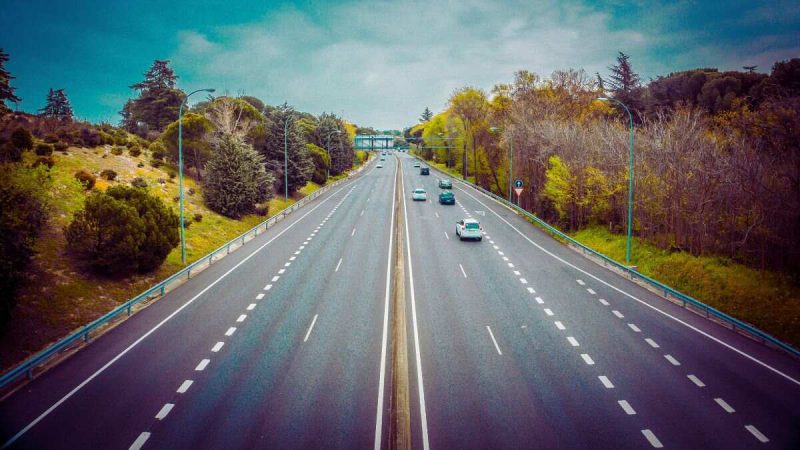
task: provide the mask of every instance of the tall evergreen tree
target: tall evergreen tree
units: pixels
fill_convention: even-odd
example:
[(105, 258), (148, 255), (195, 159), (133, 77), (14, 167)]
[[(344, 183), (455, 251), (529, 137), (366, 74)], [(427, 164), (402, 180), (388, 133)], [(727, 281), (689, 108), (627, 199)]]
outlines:
[[(304, 186), (313, 174), (314, 166), (298, 123), (294, 109), (287, 104), (283, 104), (272, 111), (269, 115), (269, 121), (266, 134), (261, 142), (257, 143), (257, 150), (263, 154), (266, 160), (267, 168), (273, 172), (276, 178), (275, 186), (280, 192), (284, 191), (286, 167), (288, 164), (288, 189), (289, 195)], [(288, 158), (285, 158), (284, 145)]]
[(313, 134), (313, 143), (319, 147), (327, 149), (330, 156), (330, 171), (331, 175), (337, 175), (352, 167), (354, 156), (354, 150), (343, 121), (333, 113), (323, 113), (319, 118), (317, 127)]
[(5, 67), (5, 63), (9, 61), (9, 55), (0, 47), (0, 115), (10, 111), (10, 109), (5, 105), (5, 101), (19, 102), (21, 99), (14, 94), (15, 89), (10, 85), (10, 81), (16, 77), (11, 76)]
[(123, 117), (122, 124), (127, 131), (144, 136), (150, 131), (161, 132), (169, 124), (177, 119), (180, 106), (186, 96), (184, 92), (176, 88), (177, 77), (174, 72), (169, 66), (169, 60), (156, 60), (151, 67), (145, 74), (145, 79), (141, 82), (131, 85), (131, 89), (139, 91), (139, 98), (128, 100), (120, 113)]
[(639, 75), (634, 72), (629, 61), (629, 56), (620, 51), (617, 60), (617, 64), (609, 67), (611, 74), (606, 83), (611, 90), (616, 94), (622, 93), (627, 94), (631, 92), (640, 85), (640, 80)]
[(428, 122), (433, 116), (433, 114), (427, 106), (420, 117), (420, 122), (425, 123), (423, 122)]
[(41, 116), (66, 121), (71, 121), (73, 117), (73, 111), (66, 95), (63, 89), (59, 89), (55, 90), (51, 88), (48, 94), (45, 107), (39, 110)]
[(209, 208), (226, 216), (236, 218), (253, 210), (256, 203), (268, 201), (272, 196), (273, 175), (265, 170), (264, 157), (247, 144), (232, 135), (222, 135), (214, 145), (214, 151), (206, 167), (206, 179), (204, 183), (204, 199)]

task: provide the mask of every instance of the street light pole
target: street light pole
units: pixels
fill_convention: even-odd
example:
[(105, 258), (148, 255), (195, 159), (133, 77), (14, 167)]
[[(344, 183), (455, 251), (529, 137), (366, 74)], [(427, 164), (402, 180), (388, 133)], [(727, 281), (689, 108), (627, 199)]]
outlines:
[(605, 101), (612, 101), (617, 103), (625, 109), (629, 116), (629, 187), (628, 210), (627, 236), (626, 249), (626, 264), (630, 266), (631, 251), (632, 229), (633, 198), (634, 182), (634, 135), (632, 115), (628, 107), (617, 99), (604, 97), (600, 97), (596, 100)]
[(329, 179), (329, 171), (331, 163), (330, 150), (330, 136), (333, 134), (339, 134), (341, 133), (338, 129), (332, 131), (328, 133), (327, 138), (327, 144), (326, 151), (328, 155), (329, 159), (328, 165), (327, 168), (326, 181), (328, 177)]
[(212, 88), (206, 88), (193, 91), (186, 96), (179, 107), (179, 132), (178, 139), (179, 161), (179, 212), (180, 228), (181, 250), (181, 261), (184, 266), (186, 263), (186, 246), (185, 237), (184, 214), (183, 187), (183, 168), (182, 145), (182, 112), (184, 105), (188, 103), (188, 98), (192, 95), (198, 92), (207, 92), (212, 93), (216, 90)]
[(285, 189), (285, 199), (288, 203), (288, 146), (287, 135), (289, 115), (285, 118), (284, 135), (284, 148), (285, 164), (284, 171), (285, 181), (284, 185)]

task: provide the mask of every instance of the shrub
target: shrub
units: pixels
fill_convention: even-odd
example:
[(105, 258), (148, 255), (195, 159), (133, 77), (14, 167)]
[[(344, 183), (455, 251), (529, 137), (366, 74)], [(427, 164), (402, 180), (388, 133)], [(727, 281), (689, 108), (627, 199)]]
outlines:
[(137, 165), (138, 168), (142, 168), (144, 167), (144, 163), (143, 162), (139, 162)]
[(90, 128), (85, 127), (80, 130), (80, 138), (85, 146), (90, 147), (95, 147), (101, 145), (103, 142), (99, 133), (95, 130)]
[(50, 156), (53, 152), (53, 146), (49, 144), (44, 143), (40, 143), (36, 145), (35, 149), (35, 153), (39, 156)]
[(96, 182), (96, 177), (90, 173), (85, 171), (81, 170), (75, 173), (75, 178), (83, 185), (86, 190), (91, 190), (94, 186)]
[(37, 158), (32, 165), (33, 168), (37, 167), (41, 165), (45, 165), (48, 169), (52, 168), (55, 164), (55, 163), (54, 159), (50, 156), (39, 156)]
[(130, 156), (135, 157), (136, 157), (140, 156), (141, 152), (141, 148), (137, 145), (130, 148), (129, 151)]
[(148, 186), (146, 181), (141, 177), (135, 177), (131, 182), (131, 186), (138, 188), (147, 188)]
[(59, 142), (59, 138), (55, 135), (53, 134), (49, 134), (45, 136), (44, 141), (44, 142), (54, 144), (57, 142)]
[(196, 192), (194, 188), (191, 187), (187, 189), (187, 194), (191, 196), (195, 194), (195, 192)]
[(199, 213), (195, 213), (197, 214), (194, 214), (193, 219), (195, 222), (201, 222), (203, 218), (203, 215)]
[(44, 168), (29, 169), (18, 165), (6, 167), (0, 171), (0, 329), (6, 323), (15, 304), (15, 293), (33, 254), (36, 239), (47, 220), (47, 202), (50, 179)]
[(108, 169), (104, 169), (106, 170), (101, 171), (100, 176), (105, 179), (109, 181), (112, 181), (116, 179), (117, 175), (117, 174), (114, 170)]
[(5, 162), (20, 162), (22, 159), (22, 150), (16, 147), (16, 145), (12, 142), (6, 142), (0, 146), (0, 163)]
[(261, 206), (256, 206), (254, 210), (254, 213), (259, 216), (267, 216), (269, 207), (268, 208), (268, 203), (267, 205)]
[(176, 176), (176, 175), (175, 171), (171, 170), (170, 169), (167, 173), (170, 180), (173, 180)]
[(95, 271), (110, 275), (126, 275), (136, 272), (145, 272), (153, 270), (162, 264), (168, 254), (179, 242), (178, 228), (179, 218), (157, 198), (140, 189), (120, 185), (109, 188), (105, 193), (95, 193), (87, 199), (84, 209), (77, 213), (74, 220), (65, 230), (67, 249), (89, 264)]
[(318, 184), (324, 184), (327, 179), (327, 174), (330, 167), (330, 158), (325, 150), (311, 143), (306, 144), (314, 166), (314, 172), (312, 173), (311, 180)]
[(121, 155), (122, 155), (124, 148), (125, 147), (119, 146), (115, 146), (111, 148), (111, 153), (118, 156)]
[(155, 140), (150, 144), (148, 148), (150, 151), (153, 159), (163, 160), (166, 154), (166, 150), (164, 144), (159, 140)]
[(151, 166), (155, 168), (158, 168), (162, 166), (163, 164), (163, 160), (154, 158), (150, 161)]
[(56, 142), (54, 145), (54, 149), (57, 151), (62, 152), (66, 152), (68, 148), (68, 144), (61, 142)]
[(11, 137), (11, 141), (15, 147), (23, 151), (33, 149), (34, 144), (32, 135), (26, 128), (19, 126), (12, 132)]

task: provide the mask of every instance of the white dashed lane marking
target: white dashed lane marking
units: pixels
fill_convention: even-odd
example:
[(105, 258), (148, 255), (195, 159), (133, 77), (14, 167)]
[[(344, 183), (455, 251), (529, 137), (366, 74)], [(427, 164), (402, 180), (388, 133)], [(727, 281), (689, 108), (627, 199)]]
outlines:
[(316, 313), (312, 321), (304, 338), (303, 342), (306, 342), (308, 339), (313, 329), (317, 319), (318, 315)]
[(553, 316), (554, 314), (551, 309), (545, 308), (544, 311), (548, 316)]
[(224, 346), (224, 342), (220, 342), (222, 341), (218, 342), (212, 347), (211, 351), (213, 352), (217, 352)]
[(579, 279), (575, 281), (580, 285), (583, 286), (585, 285), (585, 282)]
[(488, 326), (486, 326), (486, 327), (491, 338), (493, 342), (495, 347), (498, 354), (502, 356), (502, 353), (496, 340), (494, 336), (490, 327)]
[(169, 413), (175, 405), (171, 403), (166, 403), (157, 414), (156, 413), (155, 419), (159, 420), (163, 420)]
[(735, 409), (728, 404), (724, 399), (720, 398), (715, 398), (714, 401), (724, 410), (728, 413), (734, 413)]
[(598, 377), (601, 382), (607, 389), (611, 389), (615, 387), (614, 386), (612, 382), (605, 376), (600, 376)]
[(631, 415), (635, 415), (636, 413), (634, 409), (631, 406), (626, 400), (619, 400), (618, 403), (625, 412), (626, 414)]
[(142, 447), (149, 438), (151, 433), (147, 432), (142, 432), (133, 443), (129, 448), (129, 450), (138, 450), (142, 448)]
[(564, 330), (567, 328), (559, 321), (555, 321), (555, 326), (560, 330)]
[(650, 444), (655, 448), (663, 448), (662, 444), (652, 431), (648, 429), (643, 429), (645, 430), (641, 430), (643, 435), (644, 435)]
[(760, 442), (765, 443), (769, 442), (769, 439), (756, 428), (755, 426), (751, 425), (746, 425), (745, 427), (753, 436), (757, 438)]
[(250, 311), (254, 309), (256, 306), (256, 304), (254, 303), (250, 303), (252, 304), (249, 304), (247, 308), (245, 309), (249, 311)]
[(664, 356), (672, 365), (676, 366), (680, 366), (680, 362), (678, 361), (672, 356), (668, 354), (664, 355)]
[(658, 348), (660, 347), (654, 340), (650, 338), (646, 338), (645, 340), (650, 346), (654, 348)]
[(281, 269), (277, 272), (280, 274), (281, 274), (285, 273), (285, 269)]
[(525, 278), (521, 278), (519, 279), (522, 284), (528, 284), (528, 282)]
[(587, 292), (592, 295), (596, 295), (596, 292), (590, 288), (587, 288)]
[(280, 276), (274, 276), (271, 281), (274, 283), (275, 282), (279, 280)]
[(231, 327), (226, 331), (225, 335), (227, 336), (231, 336), (235, 333), (236, 329), (235, 327)]
[(237, 319), (236, 322), (239, 323), (243, 322), (246, 318), (247, 316), (245, 314), (241, 314)]
[(202, 359), (199, 364), (196, 366), (195, 371), (203, 371), (210, 362), (210, 360), (208, 359)]
[(335, 268), (335, 272), (338, 272), (340, 266), (342, 262), (342, 258), (340, 258)]
[(260, 300), (264, 298), (264, 295), (265, 294), (261, 293), (256, 296), (256, 300)]
[(582, 359), (584, 360), (587, 365), (594, 365), (594, 362), (590, 355), (586, 354), (581, 354)]
[(609, 302), (608, 302), (604, 299), (599, 299), (599, 302), (605, 306), (609, 306)]
[(543, 298), (542, 300), (541, 297), (535, 297), (536, 302), (539, 304), (544, 304)]
[(567, 337), (567, 339), (573, 347), (578, 347), (579, 345), (578, 341), (574, 337), (570, 336), (571, 337)]
[(265, 291), (269, 291), (272, 287), (272, 284), (267, 284), (264, 288)]
[(467, 278), (467, 275), (462, 265), (459, 262), (459, 266), (460, 268), (464, 278)]
[(177, 390), (176, 392), (180, 394), (187, 392), (187, 391), (193, 383), (193, 380), (185, 380), (180, 386)]
[(617, 310), (613, 310), (612, 313), (617, 317), (621, 319), (624, 318), (624, 315), (618, 311)]
[(637, 333), (641, 332), (641, 331), (635, 324), (631, 323), (628, 324), (628, 325), (633, 331)]
[(527, 287), (528, 292), (532, 294), (536, 293), (535, 292), (535, 290), (531, 287)]
[(693, 382), (696, 386), (701, 387), (705, 387), (706, 385), (696, 376), (692, 374), (686, 376)]

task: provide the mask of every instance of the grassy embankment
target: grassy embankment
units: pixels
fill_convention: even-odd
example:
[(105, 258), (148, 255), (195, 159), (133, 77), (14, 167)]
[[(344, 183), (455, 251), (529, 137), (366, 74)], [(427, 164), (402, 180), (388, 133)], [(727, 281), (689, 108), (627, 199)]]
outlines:
[[(177, 210), (178, 178), (170, 179), (169, 172), (174, 172), (173, 168), (151, 166), (148, 151), (137, 157), (130, 156), (127, 151), (121, 155), (113, 155), (102, 147), (92, 148), (70, 148), (66, 154), (56, 152), (53, 156), (56, 163), (50, 172), (53, 180), (49, 222), (36, 244), (37, 253), (30, 268), (27, 282), (19, 292), (17, 305), (10, 323), (0, 338), (0, 370), (6, 369), (83, 325), (88, 323), (156, 283), (181, 269), (179, 246), (173, 249), (162, 266), (152, 273), (121, 279), (111, 279), (100, 277), (80, 268), (79, 263), (66, 254), (63, 229), (72, 219), (74, 213), (81, 209), (88, 194), (73, 176), (76, 171), (85, 170), (96, 175), (108, 168), (118, 173), (116, 181), (108, 181), (98, 177), (94, 190), (103, 190), (114, 184), (129, 184), (134, 177), (141, 177), (147, 182), (149, 191)], [(186, 218), (190, 224), (186, 231), (188, 262), (194, 261), (268, 218), (252, 214), (236, 220), (222, 216), (206, 208), (202, 201), (202, 188), (193, 178), (184, 177), (184, 202)], [(286, 202), (282, 196), (270, 200), (268, 212), (270, 216), (321, 187), (310, 182)], [(35, 157), (27, 153), (26, 162), (30, 163)], [(200, 221), (193, 220), (196, 214), (203, 215)], [(188, 195), (190, 188), (195, 193)]]
[[(719, 310), (750, 324), (796, 347), (800, 347), (800, 287), (787, 276), (779, 273), (754, 269), (721, 257), (707, 256), (696, 257), (686, 252), (671, 252), (634, 238), (632, 262), (640, 272)], [(621, 263), (625, 261), (626, 236), (613, 234), (603, 227), (591, 227), (572, 234), (573, 238), (595, 250)], [(429, 164), (460, 178), (460, 174), (442, 164), (429, 161)]]

